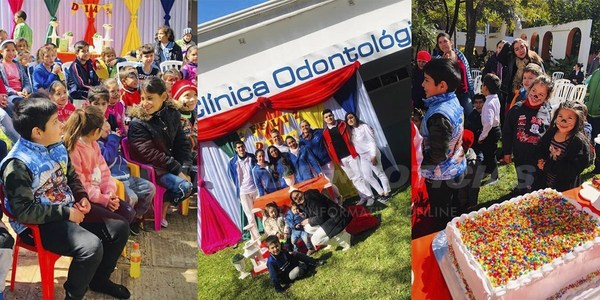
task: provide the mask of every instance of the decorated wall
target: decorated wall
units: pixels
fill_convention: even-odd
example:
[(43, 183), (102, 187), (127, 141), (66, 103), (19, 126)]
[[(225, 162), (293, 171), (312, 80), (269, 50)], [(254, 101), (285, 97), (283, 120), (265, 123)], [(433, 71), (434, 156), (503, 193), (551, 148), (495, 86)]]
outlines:
[(56, 18), (59, 23), (56, 33), (60, 36), (70, 30), (73, 34), (73, 42), (85, 39), (88, 23), (88, 18), (92, 11), (96, 11), (93, 22), (95, 28), (100, 35), (106, 35), (102, 24), (111, 24), (113, 28), (110, 34), (113, 41), (112, 45), (120, 55), (132, 20), (131, 8), (135, 13), (137, 5), (137, 16), (136, 21), (139, 40), (141, 44), (154, 42), (154, 35), (158, 27), (165, 24), (165, 6), (169, 12), (169, 25), (173, 28), (176, 40), (181, 38), (182, 32), (188, 25), (188, 0), (60, 0), (0, 0), (0, 27), (10, 33), (14, 17), (12, 11), (17, 11), (19, 4), (28, 16), (26, 22), (33, 30), (33, 44), (31, 48), (35, 51), (45, 43), (45, 37), (48, 29), (51, 16), (47, 5), (56, 7)]

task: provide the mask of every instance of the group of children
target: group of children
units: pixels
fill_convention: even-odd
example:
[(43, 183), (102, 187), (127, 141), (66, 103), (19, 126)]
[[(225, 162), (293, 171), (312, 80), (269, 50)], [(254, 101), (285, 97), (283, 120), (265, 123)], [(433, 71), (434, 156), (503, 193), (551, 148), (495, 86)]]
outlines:
[[(37, 50), (37, 64), (31, 72), (18, 58), (19, 42), (7, 39), (0, 42), (0, 75), (3, 82), (0, 86), (0, 146), (4, 146), (0, 171), (7, 198), (6, 207), (15, 217), (10, 224), (26, 242), (32, 242), (31, 233), (23, 224), (39, 224), (45, 249), (74, 258), (65, 286), (66, 299), (82, 299), (87, 288), (125, 300), (131, 296), (128, 289), (109, 280), (117, 260), (130, 234), (137, 235), (143, 227), (143, 218), (153, 201), (156, 189), (152, 182), (131, 175), (121, 145), (127, 147), (131, 159), (154, 167), (158, 184), (165, 188), (164, 205), (161, 212), (155, 212), (155, 218), (161, 218), (161, 227), (168, 227), (167, 214), (170, 205), (177, 205), (192, 194), (197, 146), (196, 107), (197, 99), (196, 76), (197, 49), (191, 39), (191, 30), (186, 29), (183, 40), (175, 42), (172, 29), (162, 25), (157, 32), (155, 45), (147, 44), (138, 49), (140, 66), (117, 69), (117, 63), (123, 61), (111, 47), (103, 49), (101, 57), (95, 61), (90, 59), (89, 46), (84, 40), (74, 44), (76, 58), (64, 75), (55, 45), (48, 44)], [(157, 65), (164, 60), (181, 60), (186, 57), (181, 71), (174, 68), (161, 73)], [(121, 181), (125, 189), (125, 199), (118, 199), (116, 181)], [(76, 108), (72, 102), (77, 99), (86, 100), (81, 108)], [(126, 144), (121, 140), (128, 137)]]
[[(453, 92), (460, 80), (460, 74), (454, 62), (444, 59), (433, 59), (424, 66), (425, 79), (422, 84), (427, 97), (424, 101), (427, 108), (420, 122), (420, 133), (423, 139), (423, 159), (420, 172), (424, 178), (430, 206), (430, 217), (434, 224), (431, 232), (443, 229), (448, 221), (459, 214), (468, 211), (477, 204), (478, 190), (482, 183), (492, 184), (496, 182), (498, 169), (496, 153), (498, 141), (502, 140), (502, 159), (504, 163), (514, 162), (518, 182), (513, 194), (518, 195), (540, 188), (550, 187), (562, 191), (577, 186), (580, 173), (593, 162), (593, 149), (590, 142), (589, 125), (586, 121), (587, 109), (583, 103), (566, 101), (553, 109), (548, 100), (552, 96), (553, 82), (538, 65), (528, 64), (524, 70), (522, 88), (515, 91), (514, 99), (508, 99), (507, 112), (501, 111), (499, 102), (500, 80), (495, 74), (486, 74), (482, 81), (482, 93), (474, 96), (474, 111), (466, 117)], [(487, 181), (481, 181), (486, 175), (491, 175)], [(505, 114), (504, 121), (500, 124), (501, 114)]]

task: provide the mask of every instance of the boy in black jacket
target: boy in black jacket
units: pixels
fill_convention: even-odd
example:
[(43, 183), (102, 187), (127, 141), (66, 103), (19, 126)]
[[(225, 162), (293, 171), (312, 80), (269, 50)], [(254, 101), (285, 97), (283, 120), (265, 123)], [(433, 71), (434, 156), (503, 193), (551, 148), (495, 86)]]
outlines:
[[(277, 236), (272, 235), (266, 238), (267, 247), (270, 253), (267, 263), (270, 279), (274, 287), (277, 292), (283, 292), (287, 287), (291, 283), (295, 280), (302, 278), (309, 267), (315, 267), (324, 263), (299, 252), (294, 252), (290, 253), (286, 251), (281, 251), (281, 244)], [(304, 262), (301, 266), (300, 262)], [(285, 283), (285, 287), (281, 285)]]
[(89, 44), (84, 41), (79, 41), (74, 46), (76, 54), (76, 59), (70, 67), (67, 76), (67, 83), (70, 97), (73, 99), (87, 99), (89, 87), (100, 85), (99, 79), (93, 67), (93, 65), (90, 59)]

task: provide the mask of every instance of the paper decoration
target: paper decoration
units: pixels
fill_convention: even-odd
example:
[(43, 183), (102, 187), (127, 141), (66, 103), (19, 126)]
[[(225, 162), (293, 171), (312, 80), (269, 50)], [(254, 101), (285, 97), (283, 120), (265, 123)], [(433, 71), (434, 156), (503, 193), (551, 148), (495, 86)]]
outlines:
[(92, 4), (78, 3), (74, 1), (73, 0), (71, 7), (71, 14), (74, 15), (78, 10), (82, 10), (87, 14), (85, 15), (89, 15), (94, 18), (95, 18), (99, 10), (104, 10), (108, 17), (112, 16), (113, 3), (103, 4)]

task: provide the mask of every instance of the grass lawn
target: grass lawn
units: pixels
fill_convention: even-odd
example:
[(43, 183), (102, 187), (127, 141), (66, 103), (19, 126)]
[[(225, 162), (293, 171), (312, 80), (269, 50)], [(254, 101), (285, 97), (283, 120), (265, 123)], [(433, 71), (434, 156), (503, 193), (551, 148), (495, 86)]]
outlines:
[(234, 254), (243, 252), (241, 242), (236, 249), (228, 248), (211, 255), (198, 254), (198, 299), (365, 299), (410, 299), (411, 238), (410, 217), (410, 188), (404, 188), (395, 194), (386, 207), (378, 202), (371, 210), (374, 215), (382, 221), (378, 228), (363, 233), (352, 238), (352, 248), (346, 252), (325, 250), (318, 251), (312, 257), (325, 259), (326, 263), (322, 266), (318, 267), (315, 274), (295, 282), (288, 290), (281, 294), (276, 293), (270, 282), (268, 272), (254, 277), (248, 277), (242, 281), (238, 279), (239, 274), (230, 261)]

